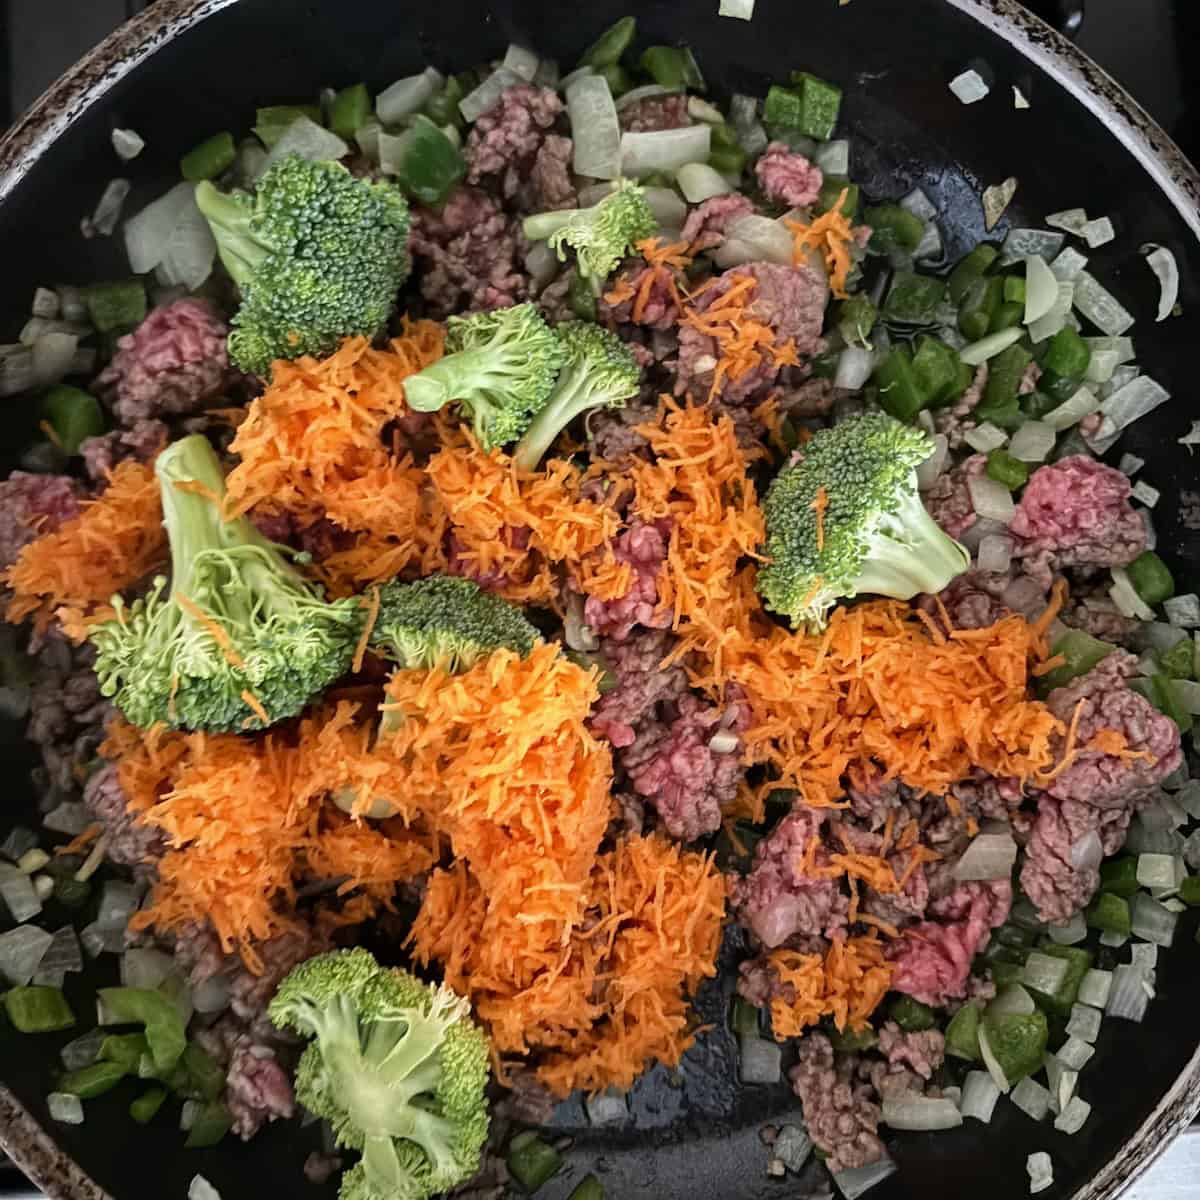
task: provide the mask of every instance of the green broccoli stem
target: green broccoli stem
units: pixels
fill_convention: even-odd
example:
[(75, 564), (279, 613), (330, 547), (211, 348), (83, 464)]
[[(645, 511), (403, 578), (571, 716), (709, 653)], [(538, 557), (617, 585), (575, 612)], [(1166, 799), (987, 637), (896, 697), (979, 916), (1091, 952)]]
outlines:
[(224, 193), (206, 180), (196, 185), (195, 196), (197, 205), (217, 235), (218, 251), (222, 262), (239, 288), (245, 288), (270, 251), (251, 231), (252, 212), (248, 197), (241, 193)]
[(520, 441), (513, 455), (516, 466), (521, 470), (532, 471), (537, 469), (542, 459), (560, 433), (577, 417), (592, 408), (604, 404), (608, 397), (596, 395), (589, 384), (588, 373), (581, 365), (569, 366), (560, 380), (558, 387), (545, 408), (537, 415)]
[(858, 594), (881, 594), (900, 599), (910, 599), (921, 593), (939, 593), (956, 577), (969, 569), (971, 560), (968, 551), (945, 533), (929, 514), (915, 487), (904, 494), (898, 511), (882, 518), (869, 538), (869, 549), (861, 575), (855, 582)]
[(512, 377), (495, 367), (500, 358), (492, 345), (474, 350), (464, 350), (451, 354), (432, 364), (405, 382), (405, 400), (409, 407), (418, 412), (437, 412), (451, 401), (471, 395), (473, 408), (479, 408), (479, 394), (502, 389), (512, 384)]
[(564, 228), (579, 215), (580, 209), (569, 209), (538, 214), (526, 218), (523, 224), (523, 231), (526, 238), (531, 241), (545, 241)]

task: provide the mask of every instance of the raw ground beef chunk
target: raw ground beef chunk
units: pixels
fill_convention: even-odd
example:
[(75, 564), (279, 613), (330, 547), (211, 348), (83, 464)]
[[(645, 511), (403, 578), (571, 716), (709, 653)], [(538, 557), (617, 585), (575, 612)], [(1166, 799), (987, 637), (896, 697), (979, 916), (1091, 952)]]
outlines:
[(797, 208), (812, 205), (819, 197), (823, 180), (822, 171), (801, 154), (791, 152), (785, 143), (772, 142), (754, 167), (759, 184), (767, 198), (790, 208)]

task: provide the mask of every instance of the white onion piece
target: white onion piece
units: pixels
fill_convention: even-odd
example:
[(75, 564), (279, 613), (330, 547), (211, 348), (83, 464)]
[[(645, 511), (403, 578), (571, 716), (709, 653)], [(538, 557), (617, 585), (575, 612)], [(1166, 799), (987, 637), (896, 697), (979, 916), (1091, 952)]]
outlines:
[(1067, 1034), (1089, 1044), (1094, 1044), (1099, 1036), (1103, 1018), (1100, 1008), (1077, 1002), (1072, 1007), (1071, 1016), (1066, 1029)]
[(1163, 607), (1169, 623), (1173, 626), (1179, 628), (1194, 628), (1200, 625), (1200, 599), (1194, 594), (1185, 594), (1172, 597), (1165, 601)]
[[(674, 189), (658, 187), (644, 188), (644, 197), (660, 226), (660, 230), (681, 229), (687, 218), (687, 206)], [(678, 239), (668, 237), (667, 241), (673, 241)]]
[(990, 87), (980, 74), (974, 70), (967, 70), (955, 77), (948, 86), (952, 93), (964, 105), (971, 105), (985, 98), (990, 92)]
[(689, 204), (699, 204), (709, 199), (730, 194), (734, 190), (720, 173), (706, 163), (700, 162), (694, 162), (686, 164), (678, 169), (676, 176), (681, 191)]
[(1131, 909), (1133, 935), (1160, 946), (1170, 947), (1173, 941), (1178, 918), (1176, 914), (1169, 912), (1160, 903), (1144, 893), (1139, 893), (1133, 898)]
[(1010, 1097), (1014, 1105), (1036, 1122), (1041, 1120), (1050, 1112), (1050, 1092), (1031, 1077), (1025, 1077), (1015, 1086)]
[(623, 174), (635, 178), (659, 171), (674, 172), (687, 163), (706, 162), (711, 153), (711, 127), (703, 124), (677, 129), (642, 132), (627, 132), (622, 135), (620, 143), (620, 167)]
[(561, 77), (558, 84), (558, 89), (564, 93), (577, 81), (580, 79), (597, 74), (594, 68), (588, 65), (584, 65), (577, 68), (566, 75)]
[(923, 190), (917, 186), (898, 202), (900, 207), (910, 212), (924, 222), (931, 222), (938, 216), (936, 207)]
[(775, 1043), (759, 1037), (742, 1035), (740, 1039), (740, 1076), (743, 1083), (774, 1084), (780, 1081), (782, 1074), (781, 1066), (782, 1056), (781, 1047)]
[(1061, 251), (1050, 264), (1050, 270), (1060, 282), (1073, 282), (1086, 269), (1089, 259), (1071, 246)]
[(1085, 376), (1086, 382), (1101, 383), (1107, 383), (1112, 377), (1118, 365), (1118, 352), (1111, 350), (1095, 350), (1092, 354)]
[(1001, 1091), (988, 1072), (976, 1070), (968, 1073), (964, 1082), (960, 1105), (963, 1116), (976, 1119), (986, 1124), (990, 1122)]
[(133, 947), (125, 951), (121, 958), (121, 981), (123, 986), (144, 989), (155, 989), (172, 971), (174, 963), (170, 955), (152, 948)]
[(1056, 432), (1062, 432), (1075, 425), (1085, 417), (1099, 410), (1102, 404), (1092, 391), (1085, 387), (1081, 388), (1069, 399), (1042, 418), (1043, 422)]
[(1014, 108), (1017, 110), (1028, 110), (1031, 106), (1028, 99), (1017, 85), (1012, 85)]
[(1173, 855), (1158, 853), (1143, 853), (1138, 856), (1136, 871), (1136, 877), (1139, 885), (1146, 888), (1171, 889), (1177, 887), (1177, 864), (1180, 860)]
[(949, 455), (948, 438), (943, 434), (936, 434), (932, 440), (934, 449), (930, 456), (916, 468), (918, 487), (920, 491), (928, 491), (941, 475), (944, 469)]
[(1043, 421), (1031, 420), (1021, 426), (1012, 436), (1009, 447), (1010, 453), (1019, 460), (1026, 463), (1044, 463), (1054, 447), (1056, 440), (1056, 431)]
[(501, 66), (531, 83), (537, 74), (540, 62), (539, 56), (534, 52), (523, 46), (513, 43), (508, 48)]
[(125, 201), (131, 189), (129, 179), (115, 178), (107, 184), (90, 218), (85, 218), (81, 224), (81, 229), (85, 237), (109, 236), (114, 232), (119, 221)]
[[(1185, 782), (1180, 790), (1176, 793), (1175, 799), (1188, 815), (1194, 819), (1200, 818), (1200, 780), (1190, 780)], [(1165, 786), (1168, 781), (1163, 781)]]
[(21, 924), (39, 914), (43, 909), (30, 877), (17, 869), (6, 864), (0, 863), (0, 897), (8, 907), (9, 914), (17, 924)]
[(110, 880), (105, 883), (99, 905), (95, 924), (102, 933), (115, 932), (123, 934), (133, 913), (137, 909), (140, 899), (140, 891), (135, 885), (119, 880)]
[(1049, 1155), (1045, 1152), (1036, 1152), (1030, 1154), (1027, 1159), (1026, 1169), (1029, 1176), (1031, 1194), (1036, 1194), (1052, 1186), (1054, 1177), (1052, 1162)]
[(223, 1012), (229, 1005), (231, 993), (231, 983), (226, 975), (216, 975), (205, 981), (194, 989), (192, 998), (196, 1013), (207, 1015)]
[(182, 182), (144, 208), (124, 224), (125, 243), (132, 273), (140, 275), (153, 271), (166, 255), (170, 237), (190, 206), (194, 204), (194, 184)]
[(294, 154), (309, 161), (320, 162), (336, 161), (346, 156), (350, 149), (345, 141), (307, 116), (301, 115), (288, 125), (268, 155), (265, 165), (268, 169), (288, 155)]
[[(460, 101), (459, 108), (463, 119), (472, 124), (485, 112), (492, 108), (508, 88), (521, 85), (525, 81), (518, 75), (502, 66), (494, 72), (477, 87)], [(419, 94), (416, 80), (423, 77), (414, 77), (410, 80), (400, 81), (410, 85), (413, 95), (405, 95), (402, 102), (406, 105), (412, 102), (413, 96)], [(403, 115), (408, 115), (424, 107), (437, 88), (431, 87), (427, 96)], [(390, 123), (382, 110), (377, 99), (377, 114), (385, 125)]]
[(935, 222), (930, 222), (926, 225), (920, 241), (913, 252), (913, 261), (922, 261), (940, 257), (944, 248), (944, 244), (940, 230)]
[(992, 185), (985, 189), (982, 195), (982, 205), (984, 216), (985, 229), (990, 232), (998, 224), (1014, 198), (1019, 186), (1017, 178), (1009, 177), (1000, 184)]
[(1030, 257), (1037, 257), (1047, 261), (1058, 255), (1064, 244), (1065, 238), (1063, 234), (1047, 230), (1034, 228), (1018, 228), (1008, 231), (1002, 249), (1001, 266), (1015, 265)]
[[(1083, 1127), (1091, 1113), (1091, 1105), (1077, 1096), (1072, 1098), (1054, 1122), (1054, 1129), (1072, 1136)], [(1053, 1182), (1052, 1178), (1047, 1185)]]
[(78, 801), (64, 801), (45, 815), (42, 824), (46, 829), (73, 837), (83, 832), (90, 823), (90, 814), (85, 805)]
[(1107, 971), (1093, 968), (1088, 970), (1081, 982), (1078, 999), (1080, 1003), (1103, 1009), (1107, 1004), (1112, 984), (1112, 973)]
[(1035, 1010), (1036, 1004), (1029, 992), (1019, 984), (1010, 984), (1002, 989), (988, 1005), (986, 1011), (987, 1015), (993, 1017), (1012, 1015), (1031, 1015)]
[(979, 1029), (979, 1042), (981, 1054), (986, 1068), (996, 1087), (1003, 1093), (1008, 1093), (1011, 1086), (992, 1050), (986, 1034), (985, 1025), (981, 1023)]
[(111, 143), (116, 154), (124, 162), (131, 161), (141, 153), (145, 146), (144, 139), (134, 130), (114, 128), (111, 134)]
[(1030, 325), (1046, 316), (1054, 306), (1058, 297), (1058, 281), (1043, 258), (1039, 256), (1030, 256), (1025, 259), (1026, 275), (1026, 292), (1023, 324)]
[(959, 353), (961, 360), (968, 365), (973, 367), (981, 365), (1011, 346), (1021, 339), (1023, 332), (1018, 326), (985, 337), (963, 348)]
[(1123, 567), (1113, 567), (1110, 571), (1112, 582), (1109, 592), (1110, 597), (1122, 616), (1148, 622), (1154, 619), (1154, 612), (1138, 595)]
[(575, 80), (566, 91), (566, 104), (574, 141), (573, 166), (577, 174), (599, 179), (615, 179), (621, 174), (621, 131), (610, 88), (606, 80), (599, 75), (588, 75)]
[(1132, 362), (1136, 356), (1133, 339), (1127, 336), (1105, 337), (1089, 337), (1084, 340), (1094, 358), (1097, 353), (1109, 352), (1116, 355), (1116, 367)]
[(58, 383), (72, 370), (78, 343), (77, 335), (61, 332), (48, 332), (39, 337), (32, 347), (34, 377), (37, 384), (45, 386)]
[(1090, 830), (1071, 845), (1070, 853), (1071, 865), (1075, 871), (1094, 871), (1098, 869), (1104, 857), (1103, 846), (1097, 830)]
[(221, 1200), (221, 1196), (218, 1190), (202, 1175), (197, 1174), (191, 1179), (188, 1190), (187, 1200)]
[(782, 1127), (771, 1147), (773, 1156), (783, 1162), (787, 1170), (797, 1173), (801, 1171), (812, 1153), (813, 1145), (811, 1138), (799, 1127), (789, 1124)]
[[(737, 265), (749, 261), (765, 261), (789, 267), (794, 260), (794, 240), (790, 232), (780, 223), (769, 218), (753, 214), (739, 218), (728, 227), (727, 235), (729, 240), (740, 244), (743, 249), (749, 251), (750, 257), (728, 265)], [(714, 260), (721, 266), (725, 265), (725, 256), (720, 253), (724, 246), (714, 254)]]
[(718, 12), (719, 16), (727, 17), (749, 21), (753, 18), (756, 0), (720, 0)]
[(1007, 433), (989, 422), (967, 430), (964, 434), (964, 441), (973, 449), (980, 453), (988, 453), (1005, 445), (1009, 439)]
[[(156, 276), (163, 285), (169, 287), (179, 286), (191, 291), (200, 287), (211, 275), (217, 254), (217, 244), (211, 228), (196, 204), (194, 194), (189, 203), (182, 210), (179, 221), (168, 239), (163, 256), (156, 268)], [(287, 137), (286, 132), (277, 145), (283, 145)]]
[(907, 1091), (902, 1091), (897, 1095), (890, 1094), (884, 1098), (882, 1108), (882, 1121), (895, 1130), (908, 1131), (939, 1131), (957, 1127), (963, 1123), (963, 1117), (957, 1106), (947, 1098), (929, 1098)]
[(656, 84), (649, 84), (632, 89), (621, 96), (616, 102), (616, 108), (618, 112), (622, 112), (646, 99), (651, 99), (678, 94), (679, 89)]
[(630, 1116), (626, 1093), (611, 1087), (603, 1091), (587, 1097), (584, 1105), (590, 1123), (594, 1126), (602, 1126), (624, 1123)]
[(995, 834), (981, 833), (972, 841), (954, 867), (952, 873), (955, 879), (963, 882), (972, 881), (989, 881), (1010, 878), (1017, 853), (1017, 847), (1011, 833)]
[(1180, 285), (1180, 275), (1177, 261), (1174, 254), (1167, 248), (1153, 244), (1146, 244), (1140, 248), (1146, 259), (1146, 263), (1154, 273), (1160, 284), (1160, 297), (1156, 321), (1161, 322), (1167, 319), (1172, 313), (1178, 301)]
[(1031, 340), (1036, 344), (1052, 337), (1067, 325), (1075, 293), (1076, 284), (1072, 281), (1060, 281), (1058, 285), (1058, 296), (1053, 306), (1047, 314), (1029, 326), (1028, 330)]
[(1159, 953), (1158, 944), (1150, 943), (1136, 943), (1131, 948), (1131, 965), (1152, 973), (1157, 966)]
[(1029, 954), (1022, 970), (1022, 982), (1028, 988), (1044, 994), (1054, 995), (1062, 985), (1070, 965), (1066, 960), (1035, 951)]
[[(53, 935), (39, 928), (28, 925), (22, 925), (0, 936), (0, 979), (13, 986), (23, 986), (29, 983), (52, 944)], [(4, 867), (0, 864), (0, 878), (3, 878)]]
[(819, 145), (814, 156), (814, 163), (824, 174), (842, 177), (849, 175), (850, 143), (845, 139), (836, 139)]
[(1110, 337), (1126, 333), (1134, 324), (1136, 319), (1088, 271), (1082, 271), (1076, 279), (1073, 306), (1085, 318)]
[(1077, 236), (1082, 236), (1083, 229), (1089, 219), (1085, 210), (1081, 208), (1075, 208), (1051, 214), (1046, 218), (1046, 224)]
[(542, 58), (539, 62), (533, 81), (535, 87), (557, 90), (559, 86), (561, 75), (560, 65), (556, 60), (548, 58)]
[(897, 1168), (895, 1162), (885, 1154), (880, 1160), (862, 1167), (845, 1170), (834, 1174), (832, 1178), (845, 1200), (857, 1200), (881, 1182), (896, 1172)]
[(1115, 239), (1115, 231), (1111, 221), (1107, 216), (1087, 221), (1081, 229), (1081, 234), (1089, 247), (1093, 249), (1098, 248), (1111, 242)]
[(873, 352), (860, 347), (849, 346), (840, 354), (833, 384), (838, 388), (853, 391), (861, 389), (866, 383), (872, 372), (874, 360)]
[(968, 480), (968, 486), (973, 507), (979, 516), (994, 520), (1006, 525), (1010, 522), (1015, 511), (1015, 505), (1010, 491), (997, 481), (985, 476), (979, 476)]
[(525, 268), (533, 281), (538, 288), (543, 288), (554, 279), (558, 272), (560, 264), (557, 254), (546, 241), (536, 241), (532, 245), (524, 261)]
[(730, 754), (737, 750), (741, 744), (738, 735), (726, 730), (720, 730), (709, 739), (708, 748), (716, 754)]
[(47, 1109), (51, 1118), (56, 1122), (72, 1125), (82, 1125), (84, 1121), (84, 1115), (82, 1103), (79, 1097), (71, 1093), (50, 1092), (47, 1096)]
[(1073, 914), (1069, 921), (1062, 925), (1051, 925), (1048, 932), (1051, 941), (1058, 945), (1075, 945), (1087, 939), (1088, 932), (1085, 919), (1082, 913), (1078, 912)]

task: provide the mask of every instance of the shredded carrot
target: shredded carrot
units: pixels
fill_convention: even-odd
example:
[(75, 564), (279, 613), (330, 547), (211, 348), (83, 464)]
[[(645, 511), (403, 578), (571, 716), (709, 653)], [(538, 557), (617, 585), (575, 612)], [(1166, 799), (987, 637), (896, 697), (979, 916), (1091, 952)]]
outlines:
[(826, 489), (822, 486), (817, 489), (816, 496), (811, 506), (816, 515), (816, 523), (817, 545), (819, 551), (824, 549), (824, 520), (829, 501)]
[(182, 492), (198, 495), (220, 510), (224, 510), (224, 500), (206, 485), (197, 480), (182, 479), (173, 481), (173, 487)]
[(62, 440), (57, 431), (48, 420), (43, 420), (38, 423), (40, 429), (54, 446), (61, 450), (63, 446)]
[(877, 929), (890, 939), (894, 939), (900, 937), (900, 931), (896, 926), (880, 917), (860, 911), (857, 915), (858, 923), (867, 925)]
[(1066, 664), (1066, 659), (1064, 655), (1059, 654), (1051, 657), (1041, 662), (1034, 665), (1031, 669), (1031, 674), (1036, 677), (1041, 677)]
[(1056, 579), (1052, 587), (1050, 600), (1046, 608), (1031, 627), (1035, 636), (1040, 639), (1044, 639), (1053, 623), (1062, 609), (1069, 595), (1068, 585), (1062, 577)]
[(370, 588), (369, 597), (364, 603), (367, 610), (367, 617), (357, 645), (352, 663), (352, 672), (357, 673), (362, 670), (364, 658), (380, 611), (381, 593), (378, 587)]
[(79, 853), (92, 843), (104, 830), (104, 826), (98, 822), (90, 825), (81, 833), (69, 842), (54, 849), (54, 855), (59, 856)]
[[(882, 943), (873, 935), (834, 940), (824, 956), (783, 949), (772, 951), (767, 963), (782, 985), (771, 1004), (772, 1032), (778, 1041), (796, 1037), (826, 1016), (830, 1016), (839, 1030), (861, 1031), (889, 988), (893, 967), (884, 960)], [(859, 919), (886, 930), (887, 923), (860, 915)]]
[(240, 698), (245, 702), (264, 727), (271, 724), (270, 717), (260, 700), (248, 689), (244, 689), (240, 694)]
[(808, 224), (790, 220), (785, 223), (795, 236), (795, 261), (798, 266), (807, 261), (806, 251), (819, 251), (824, 258), (832, 292), (835, 298), (843, 299), (847, 297), (847, 281), (852, 262), (849, 246), (854, 242), (854, 231), (850, 221), (844, 216), (842, 210), (848, 195), (847, 189), (843, 189), (833, 207)]
[(966, 822), (966, 830), (969, 837), (975, 837), (979, 831), (979, 826), (976, 818), (972, 816), (968, 816)]
[(1106, 728), (1097, 731), (1086, 747), (1090, 751), (1096, 751), (1102, 754), (1127, 760), (1141, 760), (1155, 762), (1154, 754), (1146, 750), (1134, 751), (1129, 749), (1126, 737), (1118, 730)]
[(667, 243), (658, 237), (635, 242), (635, 247), (648, 265), (658, 267), (664, 266), (679, 270), (686, 270), (693, 261), (693, 256), (688, 254), (689, 245), (685, 242)]
[(196, 604), (191, 598), (180, 592), (174, 592), (173, 600), (190, 616), (201, 625), (212, 638), (230, 665), (237, 669), (244, 669), (245, 663), (234, 646), (228, 633), (219, 623)]

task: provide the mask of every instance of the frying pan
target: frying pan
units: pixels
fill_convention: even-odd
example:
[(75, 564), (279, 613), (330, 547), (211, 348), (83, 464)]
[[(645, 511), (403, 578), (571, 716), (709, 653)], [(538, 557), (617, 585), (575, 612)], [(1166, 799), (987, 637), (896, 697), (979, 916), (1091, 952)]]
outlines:
[[(125, 172), (134, 180), (129, 212), (176, 179), (178, 154), (215, 130), (248, 128), (257, 104), (308, 100), (320, 85), (365, 80), (376, 88), (431, 63), (454, 70), (495, 56), (515, 39), (569, 64), (602, 28), (635, 9), (646, 41), (690, 41), (716, 93), (764, 93), (768, 82), (801, 67), (844, 86), (843, 130), (853, 138), (856, 179), (877, 196), (898, 197), (919, 184), (939, 206), (950, 260), (983, 236), (979, 192), (1011, 175), (1020, 180), (1012, 223), (1034, 223), (1048, 211), (1077, 206), (1113, 217), (1119, 237), (1095, 255), (1097, 271), (1133, 313), (1154, 313), (1158, 290), (1137, 249), (1148, 241), (1172, 248), (1183, 272), (1182, 316), (1157, 325), (1145, 314), (1135, 330), (1141, 363), (1178, 398), (1135, 426), (1121, 447), (1146, 459), (1145, 477), (1164, 493), (1155, 515), (1161, 551), (1189, 590), (1200, 586), (1200, 538), (1180, 525), (1178, 491), (1195, 485), (1196, 469), (1176, 441), (1189, 427), (1193, 366), (1200, 343), (1200, 175), (1127, 95), (1062, 37), (1009, 0), (759, 0), (753, 23), (718, 18), (716, 0), (596, 0), (575, 7), (547, 0), (386, 0), (161, 0), (66, 74), (0, 145), (0, 323), (18, 329), (37, 284), (117, 277), (127, 270), (119, 239), (82, 241), (78, 222), (116, 170), (108, 135), (115, 125), (139, 130), (148, 148)], [(952, 1133), (897, 1135), (890, 1145), (899, 1171), (870, 1193), (871, 1200), (971, 1195), (1006, 1200), (1027, 1194), (1026, 1156), (1048, 1149), (1057, 1175), (1048, 1200), (1112, 1198), (1186, 1126), (1200, 1105), (1200, 1053), (1197, 1049), (1195, 913), (1182, 919), (1174, 950), (1160, 957), (1160, 993), (1143, 1025), (1107, 1022), (1082, 1092), (1095, 1108), (1082, 1133), (1068, 1138), (1002, 1104), (990, 1127), (972, 1121)], [(728, 982), (707, 987), (697, 1001), (701, 1018), (713, 1025), (677, 1073), (653, 1069), (632, 1094), (633, 1123), (617, 1132), (590, 1130), (579, 1102), (562, 1105), (554, 1121), (573, 1142), (566, 1169), (538, 1197), (562, 1200), (589, 1169), (598, 1172), (609, 1197), (736, 1200), (802, 1195), (802, 1181), (769, 1178), (759, 1128), (800, 1117), (787, 1088), (737, 1088), (735, 1048), (723, 1025)], [(300, 1167), (316, 1136), (293, 1123), (271, 1126), (253, 1142), (185, 1152), (171, 1116), (142, 1131), (129, 1122), (122, 1103), (92, 1103), (83, 1127), (52, 1125), (45, 1108), (50, 1062), (68, 1035), (0, 1041), (0, 1143), (48, 1194), (72, 1200), (152, 1196), (181, 1200), (194, 1173), (203, 1173), (228, 1200), (275, 1194), (319, 1198), (333, 1192), (304, 1182)], [(0, 758), (10, 783), (0, 827), (36, 819), (27, 779), (31, 758), (18, 727), (0, 727)], [(948, 81), (976, 60), (987, 65), (996, 83), (987, 101), (964, 108), (946, 91)], [(10, 468), (33, 429), (34, 416), (9, 403), (0, 426), (0, 470)], [(112, 968), (100, 966), (78, 984), (77, 1010)], [(1012, 105), (1014, 83), (1031, 102), (1024, 112)], [(1064, 21), (1079, 13), (1079, 0), (1062, 0)], [(732, 962), (739, 951), (733, 934), (724, 952)]]

